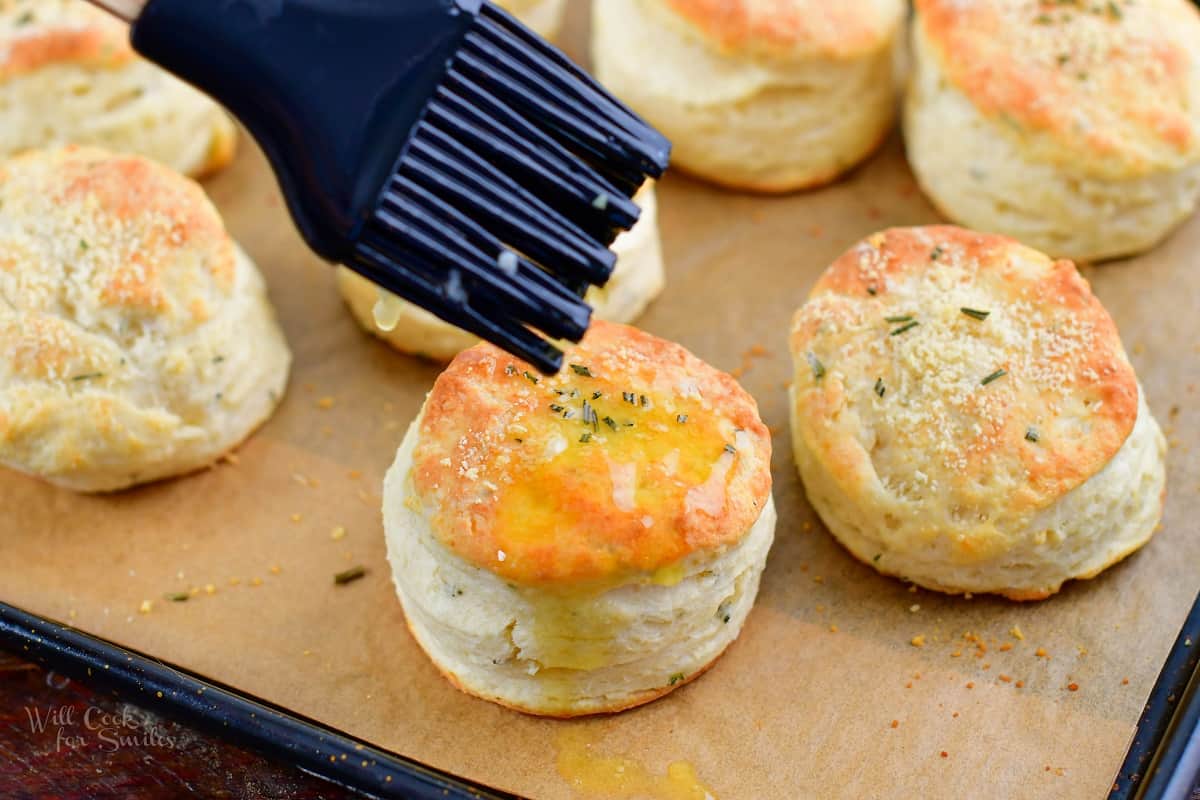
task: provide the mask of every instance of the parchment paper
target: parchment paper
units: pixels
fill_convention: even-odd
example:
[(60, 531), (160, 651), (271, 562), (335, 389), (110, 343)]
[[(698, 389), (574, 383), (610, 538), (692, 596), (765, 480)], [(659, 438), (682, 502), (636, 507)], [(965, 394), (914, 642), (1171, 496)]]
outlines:
[[(773, 199), (731, 194), (670, 174), (659, 188), (669, 288), (640, 323), (725, 369), (738, 370), (775, 433), (774, 477), (780, 523), (759, 600), (740, 639), (704, 678), (647, 707), (615, 716), (568, 723), (533, 719), (460, 694), (442, 679), (410, 638), (390, 582), (379, 516), (380, 481), (438, 369), (395, 353), (358, 330), (335, 293), (332, 270), (308, 253), (294, 232), (264, 161), (247, 141), (235, 167), (207, 185), (231, 229), (263, 268), (296, 359), (291, 387), (278, 414), (225, 464), (199, 474), (108, 497), (79, 496), (0, 471), (0, 598), (212, 677), (405, 755), (510, 791), (546, 799), (577, 796), (555, 765), (565, 732), (590, 742), (596, 755), (624, 755), (661, 774), (672, 760), (687, 760), (719, 798), (879, 797), (1100, 798), (1107, 793), (1154, 679), (1200, 583), (1198, 424), (1200, 220), (1194, 220), (1147, 257), (1084, 270), (1119, 325), (1154, 411), (1172, 440), (1167, 511), (1161, 531), (1145, 550), (1093, 581), (1072, 584), (1051, 601), (1022, 605), (989, 598), (948, 599), (880, 576), (848, 557), (825, 532), (806, 503), (791, 461), (786, 429), (787, 323), (819, 272), (854, 240), (884, 226), (932, 222), (939, 219), (916, 190), (896, 138), (848, 179), (818, 192)], [(369, 570), (365, 580), (335, 589), (331, 575), (359, 563)], [(200, 588), (187, 603), (167, 603), (163, 594)], [(963, 636), (980, 636), (987, 653)]]

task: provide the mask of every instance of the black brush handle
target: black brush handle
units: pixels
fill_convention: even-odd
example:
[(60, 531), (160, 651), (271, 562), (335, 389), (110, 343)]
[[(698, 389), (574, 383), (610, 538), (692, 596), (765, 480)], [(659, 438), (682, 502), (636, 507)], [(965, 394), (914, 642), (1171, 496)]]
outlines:
[(272, 163), (295, 222), (311, 248), (328, 261), (341, 262), (351, 258), (352, 248), (402, 155), (401, 148), (424, 111), (480, 7), (480, 0), (150, 0), (132, 27), (132, 44), (137, 51), (222, 102), (249, 129)]

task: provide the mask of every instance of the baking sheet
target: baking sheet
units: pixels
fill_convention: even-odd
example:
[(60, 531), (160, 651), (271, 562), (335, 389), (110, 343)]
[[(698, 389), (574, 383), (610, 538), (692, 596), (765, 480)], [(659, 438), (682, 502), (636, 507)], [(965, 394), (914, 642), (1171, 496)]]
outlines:
[[(541, 798), (632, 796), (630, 789), (596, 794), (579, 787), (621, 785), (609, 774), (616, 765), (662, 777), (672, 761), (691, 764), (700, 783), (719, 798), (878, 797), (1103, 797), (1110, 787), (1146, 696), (1200, 583), (1200, 460), (1196, 458), (1200, 338), (1198, 247), (1200, 220), (1193, 220), (1149, 256), (1084, 270), (1118, 324), (1154, 411), (1171, 440), (1167, 509), (1162, 530), (1145, 550), (1094, 581), (1072, 584), (1048, 602), (1020, 605), (990, 598), (958, 599), (910, 589), (854, 561), (829, 538), (807, 505), (790, 459), (786, 424), (787, 322), (822, 268), (861, 236), (882, 227), (938, 221), (917, 190), (895, 138), (850, 178), (819, 192), (781, 198), (738, 196), (670, 174), (659, 187), (668, 288), (640, 325), (741, 376), (774, 433), (774, 491), (781, 521), (756, 608), (739, 640), (704, 678), (651, 705), (615, 716), (563, 723), (524, 716), (460, 694), (442, 679), (410, 638), (389, 581), (378, 509), (383, 475), (438, 369), (398, 355), (358, 330), (336, 295), (331, 269), (307, 252), (294, 232), (264, 161), (247, 141), (234, 168), (206, 185), (234, 233), (264, 270), (296, 360), (291, 386), (278, 414), (229, 461), (202, 473), (109, 497), (82, 497), (0, 470), (0, 599), (214, 678), (409, 757), (509, 791)], [(333, 573), (361, 563), (367, 578), (335, 588)], [(682, 798), (686, 782), (662, 779), (657, 794)], [(200, 592), (184, 604), (162, 596), (194, 587)]]

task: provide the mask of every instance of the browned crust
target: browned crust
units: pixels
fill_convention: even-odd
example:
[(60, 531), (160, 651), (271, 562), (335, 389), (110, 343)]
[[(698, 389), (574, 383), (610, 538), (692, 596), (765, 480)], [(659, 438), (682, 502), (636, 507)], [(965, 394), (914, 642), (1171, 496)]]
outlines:
[[(436, 537), (461, 558), (517, 583), (577, 585), (631, 572), (651, 572), (696, 552), (739, 542), (762, 513), (770, 492), (770, 438), (752, 397), (730, 376), (706, 364), (680, 346), (627, 326), (595, 321), (582, 344), (567, 352), (564, 363), (587, 363), (596, 374), (583, 380), (573, 377), (569, 368), (558, 378), (529, 379), (533, 368), (485, 343), (460, 353), (437, 380), (426, 402), (412, 471), (415, 492), (438, 513), (430, 520)], [(587, 390), (603, 386), (606, 403), (618, 403), (623, 389), (652, 398), (654, 407), (669, 407), (685, 384), (696, 387), (705, 407), (683, 429), (670, 417), (671, 432), (649, 436), (687, 435), (705, 446), (704, 465), (712, 466), (729, 440), (716, 436), (721, 425), (750, 439), (735, 455), (720, 508), (699, 512), (686, 508), (684, 479), (663, 481), (662, 491), (632, 510), (620, 508), (609, 486), (608, 447), (598, 435), (575, 470), (560, 468), (541, 475), (546, 496), (555, 496), (561, 532), (549, 540), (518, 535), (502, 524), (513, 481), (546, 462), (536, 437), (559, 423), (549, 408), (556, 402), (556, 386)], [(635, 459), (639, 469), (657, 469), (641, 449), (620, 456)], [(525, 432), (512, 434), (512, 424), (520, 424)]]
[(985, 115), (1003, 119), (1023, 130), (1047, 132), (1076, 151), (1075, 158), (1115, 157), (1140, 167), (1147, 156), (1147, 145), (1162, 151), (1149, 159), (1200, 153), (1200, 123), (1189, 99), (1195, 94), (1195, 62), (1200, 49), (1200, 13), (1186, 0), (1152, 0), (1099, 4), (1100, 13), (1073, 4), (990, 2), (961, 3), (956, 0), (915, 0), (922, 30), (937, 54), (948, 81), (962, 91)]
[(7, 80), (55, 64), (78, 64), (98, 68), (115, 68), (128, 63), (136, 57), (129, 43), (125, 27), (107, 15), (82, 3), (74, 14), (76, 24), (71, 25), (60, 23), (51, 27), (38, 22), (36, 9), (12, 3), (0, 4), (0, 15), (15, 17), (32, 11), (34, 19), (26, 26), (17, 26), (12, 37), (0, 41), (0, 80)]
[(900, 3), (893, 17), (874, 14), (871, 5), (855, 0), (832, 2), (825, 0), (669, 0), (661, 0), (671, 10), (690, 24), (718, 49), (727, 52), (743, 50), (783, 57), (799, 52), (810, 52), (828, 58), (850, 58), (886, 46), (894, 32), (900, 15)]

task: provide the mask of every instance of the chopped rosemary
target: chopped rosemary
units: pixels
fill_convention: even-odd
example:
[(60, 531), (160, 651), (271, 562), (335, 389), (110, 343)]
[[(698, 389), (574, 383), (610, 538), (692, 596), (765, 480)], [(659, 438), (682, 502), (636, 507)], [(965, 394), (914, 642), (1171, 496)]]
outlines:
[(688, 419), (688, 414), (680, 414), (676, 416), (677, 423), (681, 424), (685, 424)]
[(890, 332), (890, 336), (896, 336), (904, 333), (918, 326), (921, 322), (913, 320)]
[(600, 399), (602, 396), (602, 392), (598, 391), (594, 391), (592, 395), (592, 399)]
[(869, 286), (865, 289), (869, 295), (874, 296), (878, 293), (874, 286)]
[(990, 374), (981, 381), (981, 385), (985, 386), (1003, 377), (1008, 374), (1005, 369), (1001, 368)]
[(530, 372), (526, 370), (523, 374), (526, 379), (535, 384), (539, 384), (539, 378)]
[(1040, 440), (1040, 435), (1036, 428), (1032, 426), (1028, 427), (1024, 437), (1026, 440), (1032, 443), (1036, 443)]
[(177, 592), (173, 593), (164, 594), (165, 599), (171, 602), (188, 602), (190, 595), (186, 592)]
[(826, 373), (825, 367), (818, 358), (812, 351), (807, 351), (806, 356), (812, 370), (814, 380), (820, 380)]
[(80, 248), (85, 251), (89, 249), (89, 244), (86, 240), (82, 239), (79, 242)]
[(875, 554), (872, 560), (874, 563), (878, 563), (881, 558), (882, 553), (878, 553), (876, 554)]
[(724, 452), (731, 454), (736, 454), (737, 450), (732, 444), (724, 444)]
[(334, 581), (336, 585), (345, 585), (351, 583), (364, 577), (366, 573), (366, 569), (361, 566), (357, 566), (339, 573), (334, 576)]
[(550, 404), (549, 406), (550, 410), (556, 413), (562, 413), (566, 410), (562, 405), (556, 404)]
[(213, 356), (212, 363), (219, 364), (225, 361), (225, 356), (221, 355)]
[(874, 385), (874, 391), (880, 398), (884, 397), (886, 392), (886, 388), (881, 378), (877, 378), (877, 379)]
[(592, 432), (584, 432), (579, 439), (580, 443), (589, 443), (592, 438)]
[(93, 372), (91, 373), (86, 373), (74, 376), (69, 380), (76, 382), (104, 377), (104, 372)]
[(583, 424), (592, 426), (594, 431), (598, 432), (598, 417), (594, 408), (590, 405), (589, 401), (585, 399), (582, 406)]
[(991, 312), (978, 310), (966, 307), (960, 308), (961, 313), (980, 321), (986, 320)]
[(606, 416), (601, 420), (614, 431), (617, 431), (619, 426), (614, 419), (610, 416)]
[(636, 397), (635, 393), (622, 391), (622, 396), (624, 401), (631, 404), (636, 405)]
[(680, 682), (684, 681), (686, 676), (681, 672), (672, 674), (669, 678), (669, 686), (673, 686)]
[(639, 395), (639, 403), (641, 407), (646, 408), (650, 407), (651, 404), (649, 398), (645, 395)]
[(930, 255), (930, 261), (937, 261), (945, 252), (942, 246), (938, 245), (933, 248)]
[(514, 441), (518, 443), (523, 443), (524, 440), (521, 438), (514, 437)]
[(506, 374), (510, 376), (515, 375), (517, 371), (515, 366), (511, 364), (508, 364), (505, 369)]
[(1034, 20), (1035, 24), (1047, 25), (1053, 23), (1053, 18), (1049, 14), (1043, 13), (1036, 16)]
[(911, 315), (896, 315), (894, 316), (887, 316), (884, 318), (887, 323), (903, 323), (912, 321), (915, 318)]
[(571, 364), (570, 366), (573, 371), (578, 375), (586, 377), (594, 377), (589, 368), (586, 366), (578, 364)]

